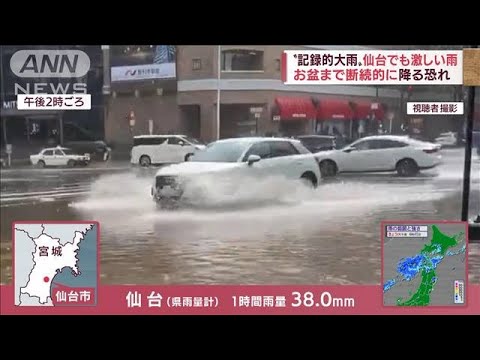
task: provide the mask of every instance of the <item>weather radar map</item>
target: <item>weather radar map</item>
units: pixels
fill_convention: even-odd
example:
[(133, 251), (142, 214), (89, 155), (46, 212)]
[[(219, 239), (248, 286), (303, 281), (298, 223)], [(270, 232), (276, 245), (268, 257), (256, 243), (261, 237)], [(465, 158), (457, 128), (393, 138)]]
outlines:
[(467, 229), (466, 223), (458, 222), (423, 223), (419, 225), (413, 222), (408, 224), (382, 224), (383, 237), (383, 302), (385, 306), (466, 306), (467, 268), (467, 263), (466, 259), (467, 249), (466, 237)]
[(98, 223), (58, 223), (46, 222), (44, 223), (14, 223), (14, 305), (19, 306), (96, 306), (98, 275), (97, 261), (98, 257)]

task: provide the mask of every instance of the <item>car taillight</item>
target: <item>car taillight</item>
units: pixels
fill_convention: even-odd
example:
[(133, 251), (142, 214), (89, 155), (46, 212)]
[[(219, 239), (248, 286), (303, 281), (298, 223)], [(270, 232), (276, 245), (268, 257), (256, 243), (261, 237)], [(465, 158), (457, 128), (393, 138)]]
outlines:
[(435, 153), (438, 151), (438, 148), (433, 148), (435, 149), (423, 149), (423, 153), (424, 152), (428, 154)]

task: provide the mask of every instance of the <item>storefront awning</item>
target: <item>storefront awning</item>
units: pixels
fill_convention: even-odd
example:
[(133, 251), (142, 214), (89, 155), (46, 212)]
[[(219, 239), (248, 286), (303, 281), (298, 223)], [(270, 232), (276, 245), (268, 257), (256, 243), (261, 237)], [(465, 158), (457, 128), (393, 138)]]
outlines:
[(338, 99), (326, 99), (324, 100), (319, 100), (317, 107), (317, 120), (348, 120), (352, 119), (354, 114), (349, 102), (350, 101)]
[(316, 110), (310, 98), (284, 97), (277, 97), (275, 100), (277, 107), (278, 105), (280, 120), (302, 120), (315, 119), (316, 115)]
[[(374, 116), (375, 114), (375, 119), (379, 120), (383, 120), (385, 115), (385, 111), (383, 105), (380, 103), (375, 103), (364, 101), (366, 102), (355, 102), (354, 111), (354, 115), (355, 119), (366, 119), (373, 112)], [(372, 104), (376, 104), (375, 109), (372, 109)]]

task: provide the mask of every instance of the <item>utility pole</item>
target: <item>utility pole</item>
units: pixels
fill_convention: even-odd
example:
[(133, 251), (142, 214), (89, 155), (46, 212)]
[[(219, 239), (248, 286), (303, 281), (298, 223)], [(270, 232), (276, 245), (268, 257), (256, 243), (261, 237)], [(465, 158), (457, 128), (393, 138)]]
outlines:
[(217, 97), (216, 104), (217, 102), (216, 113), (216, 139), (219, 140), (220, 138), (220, 107), (221, 99), (220, 95), (221, 77), (221, 45), (218, 45), (217, 50)]
[(3, 47), (4, 46), (0, 45), (0, 100), (1, 104), (0, 105), (3, 107), (4, 96), (4, 85), (3, 66)]

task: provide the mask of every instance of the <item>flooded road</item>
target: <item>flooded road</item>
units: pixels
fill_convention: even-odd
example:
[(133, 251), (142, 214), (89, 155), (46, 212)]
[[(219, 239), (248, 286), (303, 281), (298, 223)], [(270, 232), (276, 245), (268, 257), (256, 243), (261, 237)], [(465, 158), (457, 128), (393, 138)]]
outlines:
[[(461, 212), (461, 197), (463, 166), (463, 150), (444, 150), (444, 165), (414, 178), (403, 179), (390, 175), (343, 176), (314, 190), (303, 189), (281, 181), (255, 185), (230, 204), (219, 210), (182, 210), (171, 212), (157, 210), (150, 198), (150, 187), (154, 171), (118, 167), (109, 169), (27, 170), (1, 170), (1, 283), (11, 280), (11, 222), (15, 220), (98, 220), (101, 226), (101, 281), (109, 284), (380, 284), (380, 221), (388, 219), (404, 220), (459, 220)], [(472, 216), (480, 211), (480, 160), (474, 155), (471, 187), (470, 212)], [(480, 284), (480, 244), (470, 245), (470, 280)], [(260, 195), (266, 204), (239, 208), (232, 205), (239, 201), (244, 204), (253, 203)]]

